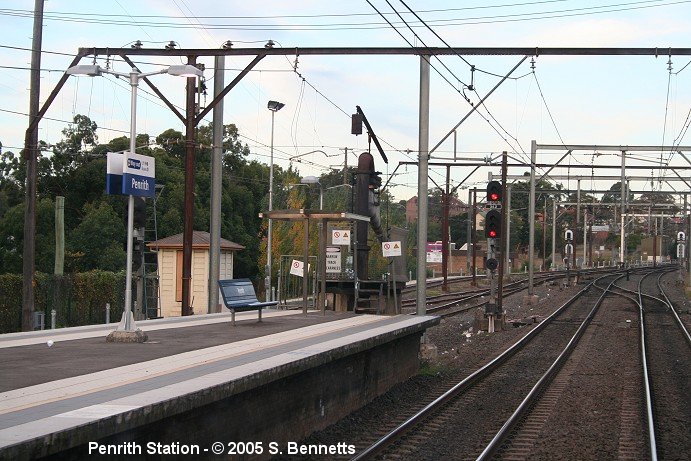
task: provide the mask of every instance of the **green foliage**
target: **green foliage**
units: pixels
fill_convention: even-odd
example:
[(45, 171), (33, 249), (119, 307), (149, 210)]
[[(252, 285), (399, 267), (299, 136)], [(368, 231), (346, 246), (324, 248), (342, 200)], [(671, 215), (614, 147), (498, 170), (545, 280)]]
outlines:
[[(118, 321), (122, 315), (124, 304), (124, 294), (125, 276), (124, 272), (91, 271), (63, 276), (48, 275), (43, 273), (36, 273), (35, 300), (35, 312), (44, 312), (46, 329), (50, 327), (51, 310), (56, 310), (57, 327), (68, 327), (104, 323), (106, 302), (110, 304), (110, 321)], [(22, 293), (22, 276), (17, 274), (0, 274), (0, 333), (21, 331)]]
[(19, 331), (21, 330), (21, 318), (22, 302), (21, 298), (22, 288), (22, 276), (19, 274), (0, 274), (0, 334), (5, 333)]
[(126, 259), (126, 253), (122, 243), (126, 238), (126, 230), (122, 218), (118, 216), (110, 205), (104, 201), (94, 203), (87, 203), (84, 207), (84, 214), (80, 223), (70, 234), (67, 239), (66, 251), (74, 255), (82, 254), (73, 263), (72, 270), (81, 271), (97, 268), (110, 271), (115, 271), (124, 267)]

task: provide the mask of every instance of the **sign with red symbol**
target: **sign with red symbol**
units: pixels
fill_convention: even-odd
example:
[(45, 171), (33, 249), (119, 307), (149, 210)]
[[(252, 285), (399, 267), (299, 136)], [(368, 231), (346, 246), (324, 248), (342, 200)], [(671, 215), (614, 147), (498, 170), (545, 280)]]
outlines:
[(382, 253), (384, 257), (393, 257), (402, 255), (401, 242), (399, 241), (392, 241), (388, 242), (382, 242)]

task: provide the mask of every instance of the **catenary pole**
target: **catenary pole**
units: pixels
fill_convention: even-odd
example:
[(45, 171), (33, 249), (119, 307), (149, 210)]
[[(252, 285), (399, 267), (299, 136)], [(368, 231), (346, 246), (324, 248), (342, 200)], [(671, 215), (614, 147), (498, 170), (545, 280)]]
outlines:
[(533, 296), (534, 289), (533, 285), (534, 279), (534, 270), (533, 263), (534, 259), (535, 231), (534, 221), (535, 213), (535, 175), (536, 153), (536, 142), (534, 139), (531, 143), (531, 156), (530, 179), (530, 192), (528, 218), (529, 226), (529, 247), (528, 270), (529, 277), (528, 284), (528, 294)]
[[(196, 95), (196, 77), (188, 77), (186, 91), (186, 113), (185, 154), (184, 206), (183, 242), (182, 300), (181, 313), (184, 317), (193, 314), (191, 303), (191, 274), (192, 256), (193, 222), (192, 217), (194, 213), (195, 159), (196, 143), (195, 139), (196, 127), (195, 119), (196, 109), (195, 99)], [(189, 56), (187, 64), (196, 67), (196, 56)]]
[(416, 292), (417, 306), (416, 313), (423, 316), (426, 312), (426, 245), (428, 229), (428, 195), (429, 117), (430, 75), (430, 67), (429, 56), (421, 55), (420, 60), (420, 81), (419, 104), (419, 131), (418, 150), (419, 156), (418, 179), (418, 218), (417, 261)]
[[(222, 164), (223, 146), (223, 100), (221, 99), (213, 108), (213, 143), (211, 163), (211, 186), (210, 209), (210, 247), (208, 293), (208, 300), (207, 313), (214, 313), (218, 310), (219, 294), (218, 282), (220, 275), (220, 247), (221, 213)], [(214, 62), (214, 97), (218, 96), (224, 87), (224, 73), (225, 56), (216, 56)]]
[(29, 331), (33, 329), (33, 317), (35, 297), (34, 288), (35, 260), (36, 200), (37, 186), (38, 129), (38, 122), (40, 90), (40, 76), (44, 0), (35, 0), (31, 61), (29, 111), (29, 127), (25, 134), (24, 152), (26, 163), (24, 226), (23, 251), (23, 279), (22, 302), (22, 331)]

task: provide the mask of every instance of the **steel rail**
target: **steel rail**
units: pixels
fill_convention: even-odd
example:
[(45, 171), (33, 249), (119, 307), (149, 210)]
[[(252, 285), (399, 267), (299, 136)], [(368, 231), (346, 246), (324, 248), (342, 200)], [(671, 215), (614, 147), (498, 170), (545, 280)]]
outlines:
[[(378, 454), (435, 410), (453, 399), (491, 373), (528, 343), (558, 316), (572, 304), (592, 286), (599, 278), (587, 285), (539, 324), (501, 354), (474, 372), (430, 403), (414, 415), (388, 433), (376, 442), (352, 458), (351, 461), (359, 461), (373, 457)], [(612, 276), (611, 273), (600, 278)]]
[(664, 299), (664, 301), (667, 305), (672, 313), (687, 342), (688, 345), (691, 346), (691, 336), (688, 330), (674, 308), (672, 303), (666, 294), (664, 290), (661, 285), (660, 280), (665, 273), (663, 273), (658, 276), (657, 282), (658, 288)]
[(651, 381), (648, 369), (645, 336), (645, 326), (642, 290), (642, 282), (650, 274), (646, 274), (641, 279), (638, 284), (639, 311), (640, 333), (641, 358), (642, 362), (645, 394), (645, 406), (648, 434), (650, 455), (652, 461), (657, 461), (657, 452), (652, 399)]
[(593, 281), (590, 285), (597, 287), (597, 282), (605, 278), (615, 276), (616, 278), (610, 282), (607, 289), (605, 289), (577, 330), (558, 357), (533, 387), (521, 403), (514, 412), (499, 430), (477, 459), (477, 461), (490, 459), (502, 445), (506, 437), (538, 398), (539, 394), (543, 391), (556, 375), (575, 348), (583, 334), (590, 324), (597, 311), (605, 298), (610, 287), (620, 278), (624, 277), (624, 275), (608, 274), (600, 277)]

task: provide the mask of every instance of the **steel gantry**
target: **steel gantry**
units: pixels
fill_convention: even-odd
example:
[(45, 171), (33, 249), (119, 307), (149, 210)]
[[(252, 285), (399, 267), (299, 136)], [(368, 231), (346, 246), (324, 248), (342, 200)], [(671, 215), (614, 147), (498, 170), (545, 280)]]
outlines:
[[(190, 291), (192, 240), (194, 172), (195, 157), (195, 129), (202, 119), (263, 59), (268, 56), (371, 55), (402, 55), (419, 56), (420, 62), (419, 134), (420, 183), (418, 187), (418, 198), (427, 197), (426, 182), (429, 155), (482, 103), (476, 105), (433, 149), (429, 150), (429, 60), (431, 56), (484, 56), (493, 55), (522, 56), (521, 60), (506, 74), (505, 79), (529, 56), (652, 56), (666, 55), (685, 56), (691, 55), (691, 48), (663, 47), (635, 48), (605, 47), (588, 48), (582, 47), (358, 47), (312, 47), (274, 48), (271, 41), (263, 48), (175, 49), (87, 47), (80, 49), (68, 68), (77, 65), (83, 57), (109, 57), (118, 56), (133, 67), (137, 67), (130, 58), (136, 56), (182, 57), (187, 59), (187, 64), (195, 65), (200, 57), (231, 56), (253, 56), (252, 60), (211, 102), (206, 108), (198, 112), (195, 103), (194, 83), (188, 80), (186, 95), (186, 114), (181, 114), (169, 100), (147, 78), (142, 79), (185, 125), (185, 184), (183, 216), (182, 314), (190, 315)], [(35, 217), (36, 189), (36, 165), (39, 148), (37, 139), (38, 125), (66, 82), (68, 75), (63, 74), (41, 108), (30, 117), (25, 139), (25, 150), (27, 161), (27, 188), (25, 212), (23, 274), (22, 328), (29, 331), (34, 305)], [(426, 272), (418, 270), (418, 313), (424, 313)], [(427, 237), (426, 227), (418, 231), (418, 257), (424, 249)], [(422, 206), (418, 206), (418, 223), (426, 222), (427, 200), (421, 200)], [(481, 98), (482, 102), (491, 95), (495, 88)]]

